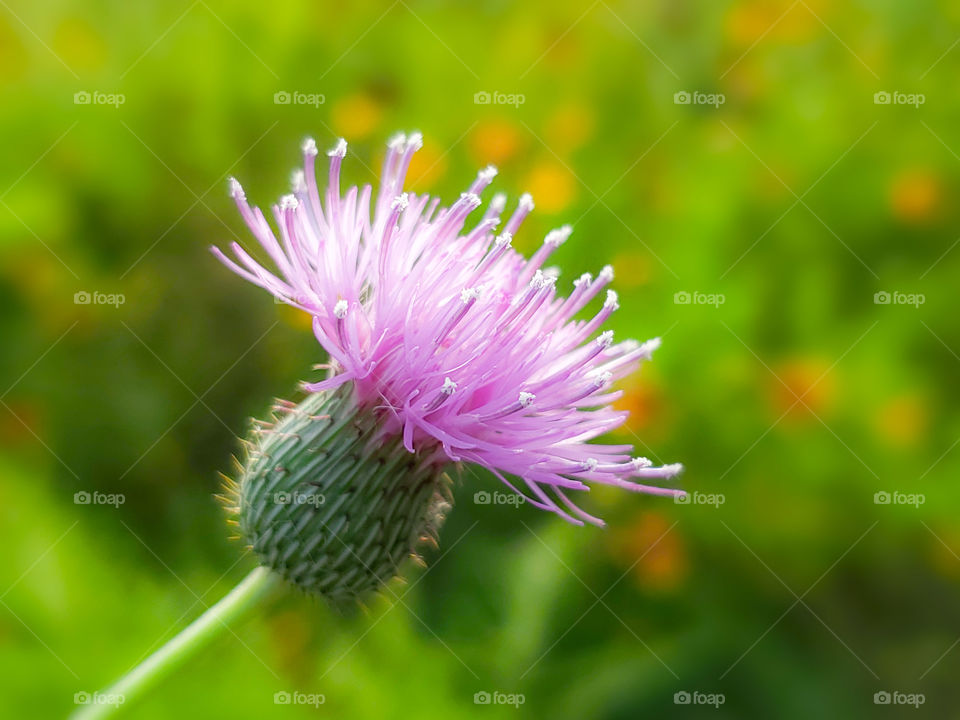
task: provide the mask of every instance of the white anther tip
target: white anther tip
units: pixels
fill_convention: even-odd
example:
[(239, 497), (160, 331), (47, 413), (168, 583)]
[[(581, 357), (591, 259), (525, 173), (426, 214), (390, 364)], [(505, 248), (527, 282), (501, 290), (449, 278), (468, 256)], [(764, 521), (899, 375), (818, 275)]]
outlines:
[(533, 393), (522, 391), (519, 395), (518, 401), (522, 408), (528, 408), (534, 402), (536, 397)]
[(585, 285), (589, 285), (592, 281), (592, 275), (589, 273), (583, 273), (578, 279), (574, 281), (574, 287), (579, 288)]
[(306, 183), (304, 170), (296, 169), (291, 173), (291, 186), (294, 193), (297, 193), (306, 191)]
[(680, 474), (684, 471), (684, 466), (678, 462), (673, 464), (665, 465), (661, 468), (664, 477), (674, 477)]
[(345, 300), (339, 300), (335, 305), (334, 309), (334, 313), (335, 317), (342, 320), (346, 317), (348, 310), (348, 302)]
[(347, 143), (344, 138), (340, 138), (336, 146), (332, 149), (327, 152), (328, 157), (335, 157), (344, 158), (347, 152)]
[(661, 339), (658, 337), (645, 341), (640, 347), (644, 355), (649, 358), (655, 350), (659, 348), (661, 344)]
[(465, 288), (460, 292), (461, 301), (465, 304), (477, 300), (480, 296), (480, 292), (479, 288)]
[(556, 248), (563, 244), (569, 237), (572, 232), (572, 228), (570, 225), (566, 225), (548, 232), (543, 242)]
[(612, 373), (608, 371), (604, 371), (597, 376), (594, 380), (594, 385), (598, 388), (604, 387), (610, 383), (612, 379)]
[(280, 202), (280, 208), (285, 210), (288, 209), (296, 209), (299, 205), (299, 201), (296, 197), (296, 195), (288, 194), (281, 197)]
[(597, 339), (597, 343), (603, 348), (608, 348), (612, 345), (614, 336), (613, 331), (608, 330), (602, 333)]
[(312, 157), (317, 155), (318, 151), (316, 141), (311, 137), (307, 137), (303, 142), (301, 147), (304, 155)]
[(595, 458), (588, 458), (580, 464), (583, 471), (590, 472), (595, 471), (599, 464), (599, 461)]
[(487, 167), (482, 170), (478, 172), (478, 179), (488, 182), (492, 181), (498, 173), (498, 171), (496, 167), (492, 165), (488, 165)]
[(520, 209), (528, 211), (528, 212), (533, 210), (535, 206), (532, 196), (528, 193), (524, 193), (519, 199), (518, 204)]
[(650, 467), (654, 464), (652, 461), (645, 457), (639, 457), (631, 459), (631, 463), (636, 471), (638, 470)]
[(530, 282), (531, 287), (537, 290), (543, 289), (553, 284), (556, 280), (556, 276), (544, 272), (538, 269), (534, 275)]
[(598, 277), (602, 280), (606, 282), (612, 281), (614, 277), (614, 271), (612, 265), (606, 265), (601, 271)]
[(460, 199), (473, 208), (479, 207), (482, 202), (478, 194), (466, 192), (461, 194)]
[(512, 234), (508, 232), (504, 232), (496, 238), (495, 242), (498, 247), (510, 246), (512, 242)]
[(407, 209), (409, 202), (408, 193), (403, 193), (395, 198), (391, 203), (391, 209), (397, 211), (402, 212)]
[(444, 395), (452, 395), (457, 389), (457, 383), (448, 377), (446, 377), (442, 386), (441, 391)]
[(420, 132), (415, 131), (407, 137), (406, 146), (408, 150), (417, 150), (421, 148), (423, 144), (423, 138)]
[(245, 195), (241, 185), (232, 175), (228, 180), (229, 195), (236, 199), (243, 199)]
[(390, 139), (387, 144), (389, 148), (393, 150), (397, 150), (401, 148), (406, 142), (406, 138), (405, 134), (401, 132), (396, 134), (392, 137)]
[(616, 292), (608, 289), (604, 305), (604, 307), (610, 309), (615, 310), (619, 307), (618, 302), (618, 296)]

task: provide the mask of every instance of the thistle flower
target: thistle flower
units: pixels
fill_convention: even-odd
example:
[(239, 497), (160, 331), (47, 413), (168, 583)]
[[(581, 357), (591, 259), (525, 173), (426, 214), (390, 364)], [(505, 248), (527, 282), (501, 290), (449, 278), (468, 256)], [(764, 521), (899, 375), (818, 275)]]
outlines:
[[(235, 261), (212, 249), (228, 268), (312, 317), (314, 335), (329, 357), (327, 378), (306, 385), (302, 402), (278, 401), (271, 422), (255, 423), (238, 481), (228, 481), (225, 499), (243, 538), (259, 557), (260, 566), (186, 628), (117, 681), (103, 694), (128, 700), (139, 696), (272, 591), (282, 579), (337, 604), (349, 603), (387, 582), (424, 539), (434, 539), (450, 505), (448, 469), (462, 464), (483, 466), (530, 503), (578, 525), (603, 522), (579, 508), (567, 494), (599, 483), (651, 494), (684, 494), (637, 481), (675, 477), (681, 465), (654, 466), (648, 459), (631, 457), (631, 446), (589, 442), (622, 424), (628, 415), (610, 407), (621, 394), (610, 386), (649, 359), (660, 340), (614, 342), (612, 332), (601, 327), (618, 306), (616, 293), (608, 289), (601, 307), (589, 320), (576, 318), (614, 278), (610, 267), (580, 277), (567, 297), (557, 294), (557, 270), (543, 268), (548, 257), (572, 233), (569, 225), (550, 232), (529, 260), (511, 248), (512, 239), (534, 203), (524, 194), (498, 233), (506, 197), (495, 195), (478, 221), (466, 230), (467, 217), (481, 206), (480, 193), (492, 182), (497, 170), (488, 166), (451, 207), (441, 209), (439, 200), (403, 191), (404, 177), (422, 137), (398, 135), (389, 142), (376, 199), (370, 186), (340, 194), (340, 169), (348, 147), (343, 139), (329, 153), (329, 181), (322, 200), (315, 176), (316, 143), (309, 139), (303, 144), (304, 167), (293, 175), (293, 191), (272, 208), (279, 239), (259, 209), (250, 207), (237, 180), (230, 179), (230, 190), (243, 217), (277, 270), (270, 272), (234, 242)], [(74, 717), (92, 720), (104, 717), (121, 705), (85, 705)]]
[[(482, 466), (531, 504), (576, 524), (603, 522), (575, 505), (569, 494), (600, 484), (655, 495), (682, 495), (682, 491), (646, 484), (678, 475), (681, 465), (656, 466), (644, 457), (631, 457), (631, 446), (589, 442), (623, 424), (628, 413), (611, 408), (621, 392), (611, 386), (649, 360), (660, 340), (616, 342), (603, 324), (618, 307), (611, 267), (578, 278), (566, 298), (557, 289), (558, 271), (543, 265), (571, 233), (570, 225), (551, 231), (529, 260), (512, 248), (512, 239), (535, 204), (526, 193), (502, 224), (506, 196), (497, 193), (482, 212), (480, 196), (498, 172), (488, 166), (450, 207), (440, 207), (439, 199), (404, 191), (404, 178), (422, 137), (398, 135), (388, 143), (379, 189), (352, 187), (341, 193), (340, 170), (348, 148), (343, 139), (329, 153), (328, 185), (321, 195), (314, 170), (318, 148), (311, 138), (303, 144), (303, 168), (293, 173), (293, 191), (272, 208), (276, 233), (259, 209), (249, 205), (238, 181), (230, 179), (230, 190), (242, 216), (276, 269), (270, 271), (234, 242), (234, 261), (214, 247), (213, 252), (230, 270), (312, 317), (313, 334), (330, 359), (326, 379), (306, 384), (307, 398), (300, 405), (286, 404), (276, 423), (256, 434), (235, 495), (240, 530), (264, 563), (299, 586), (333, 597), (357, 595), (389, 578), (420, 536), (435, 533), (446, 509), (444, 470), (457, 462)], [(603, 290), (603, 302), (590, 319), (576, 319)]]

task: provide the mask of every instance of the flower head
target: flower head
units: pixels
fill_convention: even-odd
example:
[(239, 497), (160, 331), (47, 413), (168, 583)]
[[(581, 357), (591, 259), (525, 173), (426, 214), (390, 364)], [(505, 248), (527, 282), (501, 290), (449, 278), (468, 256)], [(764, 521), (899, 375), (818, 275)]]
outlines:
[(493, 167), (485, 168), (453, 204), (442, 208), (439, 199), (404, 191), (406, 169), (423, 140), (415, 133), (390, 139), (377, 192), (368, 186), (340, 191), (340, 169), (348, 148), (343, 139), (330, 151), (327, 187), (321, 194), (316, 178), (317, 143), (308, 139), (303, 146), (304, 168), (294, 174), (293, 191), (272, 208), (276, 232), (259, 209), (250, 206), (239, 183), (232, 179), (229, 187), (243, 217), (275, 267), (271, 272), (234, 242), (234, 261), (214, 247), (213, 252), (233, 271), (287, 303), (312, 315), (314, 336), (330, 357), (330, 377), (305, 386), (310, 392), (349, 392), (358, 411), (374, 417), (378, 439), (397, 438), (408, 451), (439, 465), (460, 461), (485, 467), (534, 506), (557, 513), (571, 522), (603, 524), (571, 501), (569, 493), (599, 483), (652, 494), (676, 495), (682, 492), (644, 484), (651, 478), (667, 479), (679, 473), (681, 465), (654, 467), (647, 459), (631, 457), (631, 446), (589, 442), (624, 423), (627, 414), (610, 406), (622, 394), (610, 386), (638, 368), (659, 345), (659, 340), (617, 342), (603, 324), (618, 307), (617, 294), (609, 289), (591, 318), (577, 319), (614, 278), (610, 267), (580, 277), (565, 298), (557, 289), (557, 271), (543, 267), (550, 254), (571, 235), (570, 225), (551, 231), (529, 259), (512, 249), (512, 239), (535, 203), (524, 194), (504, 220), (505, 196), (496, 194), (483, 211), (480, 196), (497, 174)]

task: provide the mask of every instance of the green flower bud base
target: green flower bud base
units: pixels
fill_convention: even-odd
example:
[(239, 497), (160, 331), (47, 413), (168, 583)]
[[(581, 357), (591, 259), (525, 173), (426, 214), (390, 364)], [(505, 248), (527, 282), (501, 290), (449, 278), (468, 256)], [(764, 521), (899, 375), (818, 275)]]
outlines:
[(421, 540), (434, 540), (449, 504), (446, 463), (438, 461), (435, 451), (410, 453), (396, 436), (384, 437), (375, 411), (356, 407), (349, 384), (333, 392), (309, 394), (299, 405), (284, 405), (274, 423), (257, 427), (248, 445), (248, 456), (238, 484), (233, 485), (234, 507), (241, 535), (262, 563), (302, 590), (320, 595), (337, 605), (357, 600), (397, 575), (401, 563), (415, 554)]

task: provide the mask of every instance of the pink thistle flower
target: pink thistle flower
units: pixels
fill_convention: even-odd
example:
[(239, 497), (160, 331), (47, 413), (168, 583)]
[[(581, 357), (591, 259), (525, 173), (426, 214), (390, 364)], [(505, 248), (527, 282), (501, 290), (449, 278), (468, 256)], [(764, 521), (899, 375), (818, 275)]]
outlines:
[(466, 462), (485, 467), (528, 502), (576, 524), (603, 522), (576, 506), (567, 493), (600, 484), (657, 495), (682, 495), (683, 491), (648, 485), (644, 481), (673, 478), (683, 469), (678, 463), (655, 468), (648, 459), (631, 457), (632, 446), (589, 442), (620, 426), (629, 415), (610, 406), (622, 393), (611, 384), (637, 370), (659, 345), (660, 340), (614, 342), (612, 332), (601, 327), (618, 306), (617, 294), (607, 288), (601, 308), (588, 320), (575, 319), (614, 278), (609, 265), (596, 275), (582, 274), (566, 298), (556, 291), (557, 271), (543, 267), (550, 254), (571, 235), (570, 225), (551, 231), (529, 260), (513, 249), (510, 242), (535, 204), (525, 193), (500, 228), (506, 197), (495, 194), (478, 221), (468, 226), (468, 217), (482, 206), (480, 196), (498, 172), (486, 167), (453, 205), (441, 208), (439, 199), (404, 191), (403, 184), (412, 156), (423, 143), (419, 133), (395, 136), (389, 143), (376, 197), (370, 185), (340, 192), (340, 169), (348, 147), (343, 139), (329, 153), (328, 186), (321, 197), (315, 174), (316, 143), (310, 138), (303, 145), (304, 167), (293, 175), (293, 191), (272, 208), (279, 238), (258, 208), (250, 206), (238, 181), (230, 179), (230, 190), (245, 221), (277, 269), (269, 272), (237, 243), (231, 245), (236, 261), (211, 248), (226, 267), (279, 299), (310, 314), (316, 339), (330, 357), (331, 377), (304, 387), (321, 393), (351, 382), (356, 406), (380, 412), (380, 433), (400, 438), (408, 451), (432, 452), (439, 462)]

